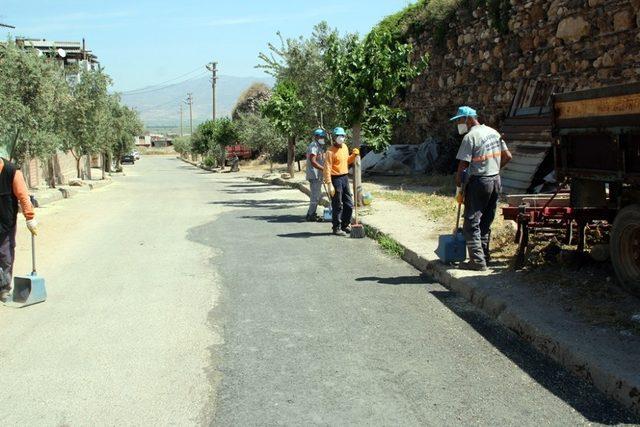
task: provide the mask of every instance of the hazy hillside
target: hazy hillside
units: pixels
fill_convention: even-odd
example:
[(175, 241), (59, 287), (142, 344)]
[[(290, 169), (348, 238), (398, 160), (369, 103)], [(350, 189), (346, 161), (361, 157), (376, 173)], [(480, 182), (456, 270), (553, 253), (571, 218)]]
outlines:
[[(159, 89), (152, 88), (147, 91), (142, 90), (137, 93), (123, 94), (122, 99), (125, 104), (136, 109), (147, 126), (179, 126), (179, 119), (180, 103), (185, 100), (188, 92), (193, 92), (193, 119), (195, 124), (211, 118), (212, 96), (210, 78), (206, 76), (200, 78), (187, 81)], [(218, 80), (217, 88), (216, 113), (217, 117), (229, 115), (234, 106), (239, 95), (254, 82), (262, 82), (270, 86), (274, 83), (272, 78), (267, 77), (237, 77), (221, 75)], [(184, 112), (184, 131), (188, 132), (189, 121), (188, 104), (183, 104)]]

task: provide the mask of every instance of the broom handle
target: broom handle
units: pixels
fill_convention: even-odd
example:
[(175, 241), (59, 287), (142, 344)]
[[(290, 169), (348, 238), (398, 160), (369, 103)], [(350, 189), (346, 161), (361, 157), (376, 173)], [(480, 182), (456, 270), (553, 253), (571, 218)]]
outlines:
[(358, 210), (357, 189), (357, 181), (356, 177), (357, 173), (357, 167), (355, 163), (354, 165), (354, 169), (353, 192), (354, 212), (354, 216), (355, 220), (354, 224), (358, 225)]
[(31, 235), (32, 251), (32, 275), (35, 276), (36, 274), (36, 262), (35, 243), (35, 235), (33, 234)]
[(454, 235), (456, 235), (459, 229), (460, 222), (461, 208), (462, 203), (458, 203), (457, 215), (457, 219), (456, 226), (454, 231)]

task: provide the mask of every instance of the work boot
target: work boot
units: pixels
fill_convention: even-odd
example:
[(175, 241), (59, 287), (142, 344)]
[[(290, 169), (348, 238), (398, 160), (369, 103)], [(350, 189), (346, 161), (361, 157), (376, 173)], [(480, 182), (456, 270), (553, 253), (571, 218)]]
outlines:
[(459, 264), (458, 268), (460, 269), (474, 271), (487, 271), (488, 269), (486, 265), (487, 264), (482, 264), (471, 261), (467, 262), (463, 262)]
[(323, 219), (320, 217), (315, 213), (307, 216), (307, 221), (310, 222), (323, 222)]
[(350, 225), (348, 225), (343, 227), (342, 226), (341, 230), (348, 234), (350, 234), (352, 230)]
[(347, 234), (346, 232), (341, 229), (337, 228), (335, 229), (333, 229), (333, 234), (337, 236), (346, 236)]

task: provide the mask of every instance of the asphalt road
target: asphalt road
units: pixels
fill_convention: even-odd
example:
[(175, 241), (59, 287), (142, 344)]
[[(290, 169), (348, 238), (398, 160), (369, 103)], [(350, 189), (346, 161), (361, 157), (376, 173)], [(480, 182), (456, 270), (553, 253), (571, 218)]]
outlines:
[[(240, 176), (204, 173), (173, 158), (146, 158), (127, 170), (128, 176), (103, 189), (38, 210), (42, 231), (39, 239), (40, 271), (48, 283), (49, 301), (20, 311), (0, 307), (0, 403), (0, 425), (312, 425), (529, 425), (606, 424), (639, 421), (590, 387), (575, 379), (445, 289), (396, 258), (384, 254), (373, 241), (333, 237), (327, 224), (304, 224), (306, 197), (297, 191), (248, 182)], [(28, 271), (28, 246), (21, 230), (18, 271)]]

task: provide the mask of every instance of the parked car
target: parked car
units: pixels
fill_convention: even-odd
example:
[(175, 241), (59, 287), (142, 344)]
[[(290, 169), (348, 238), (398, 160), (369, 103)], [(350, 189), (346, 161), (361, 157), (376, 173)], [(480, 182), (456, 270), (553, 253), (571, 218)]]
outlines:
[(133, 154), (126, 154), (121, 157), (121, 164), (135, 164), (135, 158)]
[(135, 160), (140, 160), (140, 153), (137, 151), (133, 151), (131, 154), (133, 155)]

